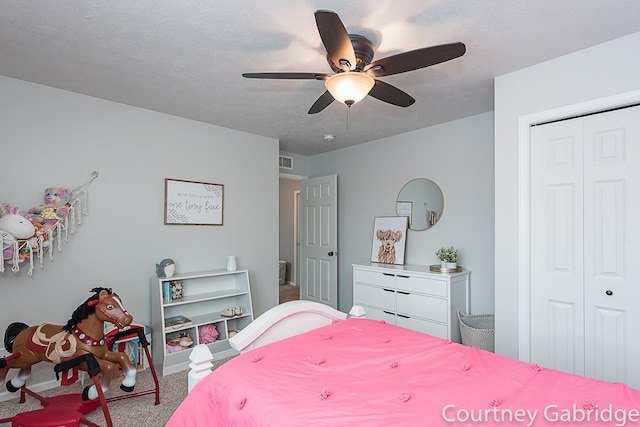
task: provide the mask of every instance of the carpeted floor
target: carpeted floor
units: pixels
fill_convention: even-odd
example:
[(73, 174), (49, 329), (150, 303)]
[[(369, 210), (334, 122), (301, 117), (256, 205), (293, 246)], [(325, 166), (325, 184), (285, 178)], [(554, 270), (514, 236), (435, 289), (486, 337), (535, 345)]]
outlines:
[(286, 285), (279, 285), (279, 304), (286, 302), (294, 300), (300, 300), (300, 287), (292, 285), (284, 284)]
[[(159, 376), (160, 390), (160, 404), (155, 406), (155, 394), (151, 394), (134, 398), (110, 402), (108, 406), (114, 427), (160, 427), (166, 424), (175, 410), (187, 395), (188, 386), (187, 382), (188, 370), (163, 377)], [(16, 393), (16, 398), (5, 402), (0, 402), (0, 419), (11, 417), (18, 413), (42, 408), (37, 400), (28, 395), (24, 404), (18, 404), (19, 393)], [(142, 391), (154, 389), (153, 377), (150, 370), (146, 370), (137, 374), (135, 391)], [(41, 392), (41, 396), (50, 396), (74, 393), (80, 393), (89, 382), (84, 384), (76, 383), (67, 387), (61, 387)], [(102, 426), (107, 426), (102, 411), (99, 407), (97, 410), (87, 415), (88, 419)], [(115, 378), (105, 396), (109, 398), (125, 394), (119, 388), (120, 381)], [(214, 369), (230, 359), (228, 358), (213, 362)]]

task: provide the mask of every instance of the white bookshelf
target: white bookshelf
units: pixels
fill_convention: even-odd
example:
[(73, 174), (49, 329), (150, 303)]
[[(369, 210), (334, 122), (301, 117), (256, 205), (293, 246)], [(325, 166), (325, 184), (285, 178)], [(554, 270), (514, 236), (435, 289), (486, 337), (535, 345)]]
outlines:
[[(153, 361), (157, 369), (163, 376), (188, 369), (190, 352), (193, 347), (199, 343), (199, 326), (214, 324), (218, 332), (217, 340), (207, 345), (216, 359), (228, 357), (238, 353), (229, 346), (228, 335), (230, 331), (242, 329), (252, 322), (253, 316), (248, 270), (231, 271), (223, 270), (207, 271), (175, 275), (170, 278), (161, 278), (155, 277), (151, 279), (151, 295), (152, 343)], [(193, 345), (183, 350), (175, 352), (168, 352), (166, 342), (182, 333), (187, 333), (193, 339)], [(165, 282), (181, 281), (183, 285), (183, 297), (166, 302), (163, 295)], [(171, 329), (165, 329), (165, 318), (182, 315), (193, 321), (190, 325)], [(220, 314), (226, 308), (236, 306), (242, 308), (242, 314), (232, 317), (225, 317)]]

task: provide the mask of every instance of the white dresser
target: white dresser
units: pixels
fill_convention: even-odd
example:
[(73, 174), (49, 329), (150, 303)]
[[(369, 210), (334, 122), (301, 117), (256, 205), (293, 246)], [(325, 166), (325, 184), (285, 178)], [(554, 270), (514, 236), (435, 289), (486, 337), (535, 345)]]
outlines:
[(371, 263), (353, 265), (353, 279), (354, 305), (361, 305), (366, 310), (366, 318), (384, 321), (434, 336), (460, 342), (460, 333), (457, 316), (457, 309), (469, 314), (469, 284), (470, 272), (466, 270), (455, 273), (447, 273), (431, 272), (429, 266), (413, 265), (398, 265)]

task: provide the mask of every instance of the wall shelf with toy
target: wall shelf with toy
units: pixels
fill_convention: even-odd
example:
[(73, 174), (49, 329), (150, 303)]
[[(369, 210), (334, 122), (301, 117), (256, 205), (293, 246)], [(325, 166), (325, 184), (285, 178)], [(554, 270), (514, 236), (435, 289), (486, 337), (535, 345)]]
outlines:
[(45, 190), (44, 204), (24, 211), (18, 207), (5, 203), (0, 206), (0, 246), (2, 253), (0, 260), (0, 273), (5, 272), (5, 264), (10, 265), (13, 272), (18, 272), (25, 261), (28, 266), (28, 274), (32, 275), (36, 259), (43, 266), (46, 253), (52, 259), (56, 246), (59, 253), (63, 248), (63, 241), (68, 241), (68, 235), (75, 233), (77, 225), (82, 224), (82, 217), (88, 214), (88, 186), (98, 176), (98, 172), (94, 171), (87, 182), (73, 190), (61, 187), (50, 187)]

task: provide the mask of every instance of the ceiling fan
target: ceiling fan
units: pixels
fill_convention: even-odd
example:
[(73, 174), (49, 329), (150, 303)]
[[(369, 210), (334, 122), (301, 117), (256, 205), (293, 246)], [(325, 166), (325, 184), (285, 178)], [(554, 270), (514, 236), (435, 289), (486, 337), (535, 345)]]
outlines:
[(407, 107), (414, 103), (415, 99), (403, 91), (376, 78), (402, 73), (430, 66), (460, 57), (467, 51), (464, 43), (459, 42), (422, 48), (394, 55), (371, 62), (374, 54), (374, 44), (362, 35), (348, 34), (341, 20), (335, 12), (319, 9), (315, 14), (316, 23), (321, 38), (327, 52), (327, 60), (334, 74), (299, 72), (282, 72), (242, 73), (244, 78), (271, 79), (298, 79), (325, 80), (326, 90), (309, 109), (308, 114), (317, 114), (336, 100), (349, 106), (361, 100), (367, 95), (396, 106)]

